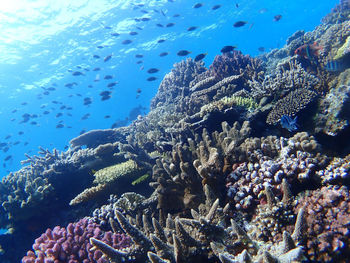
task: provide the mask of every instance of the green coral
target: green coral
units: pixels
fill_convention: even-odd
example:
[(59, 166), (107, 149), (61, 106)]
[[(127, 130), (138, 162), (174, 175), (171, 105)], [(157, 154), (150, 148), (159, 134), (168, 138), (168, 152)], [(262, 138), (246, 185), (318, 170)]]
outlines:
[(142, 176), (133, 181), (131, 184), (134, 186), (147, 180), (150, 176), (149, 174), (146, 174)]
[(217, 101), (215, 101), (209, 104), (202, 106), (200, 111), (201, 115), (202, 116), (203, 116), (210, 112), (219, 110), (220, 111), (226, 108), (228, 108), (234, 106), (243, 107), (250, 111), (254, 110), (258, 108), (258, 104), (256, 102), (253, 98), (248, 98), (234, 95), (230, 97), (224, 97)]
[(132, 175), (139, 172), (141, 169), (137, 166), (136, 162), (132, 160), (128, 160), (128, 161), (116, 164), (99, 170), (94, 174), (95, 178), (94, 183), (97, 184), (103, 184), (115, 181), (118, 177)]

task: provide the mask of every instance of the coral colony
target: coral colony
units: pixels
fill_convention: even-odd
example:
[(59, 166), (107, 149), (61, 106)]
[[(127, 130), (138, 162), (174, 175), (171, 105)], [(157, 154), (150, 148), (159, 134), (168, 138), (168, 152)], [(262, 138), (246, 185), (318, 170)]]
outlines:
[[(307, 33), (300, 31), (291, 36), (284, 47), (254, 58), (233, 49), (216, 56), (210, 68), (205, 68), (203, 62), (189, 59), (177, 63), (161, 82), (158, 92), (152, 100), (150, 112), (126, 127), (89, 131), (70, 141), (70, 148), (64, 152), (44, 150), (22, 162), (27, 165), (4, 178), (0, 185), (0, 226), (9, 230), (0, 240), (2, 251), (0, 262), (44, 263), (73, 262), (224, 262), (347, 262), (350, 257), (350, 204), (349, 191), (350, 175), (349, 110), (350, 88), (350, 70), (347, 66), (341, 71), (326, 70), (328, 61), (339, 61), (345, 66), (349, 58), (349, 10), (340, 6), (332, 11), (314, 31)], [(325, 49), (311, 59), (294, 53), (296, 49), (316, 42)], [(298, 115), (298, 126), (293, 122)]]

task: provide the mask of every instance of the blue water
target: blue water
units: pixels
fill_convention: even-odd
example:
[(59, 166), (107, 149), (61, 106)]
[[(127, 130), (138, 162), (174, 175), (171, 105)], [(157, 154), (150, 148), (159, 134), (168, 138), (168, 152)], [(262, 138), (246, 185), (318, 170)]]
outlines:
[[(244, 53), (254, 56), (259, 54), (258, 47), (264, 47), (266, 51), (282, 47), (289, 36), (299, 29), (310, 31), (320, 24), (320, 20), (339, 2), (335, 0), (311, 1), (296, 0), (292, 1), (262, 0), (238, 1), (202, 1), (203, 6), (197, 9), (193, 8), (197, 1), (188, 0), (154, 1), (99, 0), (35, 1), (16, 0), (8, 4), (2, 4), (0, 12), (0, 49), (0, 121), (2, 128), (0, 132), (0, 143), (7, 143), (0, 151), (0, 160), (7, 159), (0, 168), (0, 177), (20, 168), (20, 161), (26, 159), (24, 153), (31, 155), (37, 154), (38, 146), (50, 149), (64, 150), (70, 139), (77, 136), (83, 130), (110, 128), (115, 121), (135, 118), (137, 114), (146, 114), (149, 108), (151, 98), (156, 94), (159, 83), (166, 73), (170, 71), (174, 63), (183, 60), (175, 54), (180, 50), (189, 50), (192, 58), (201, 53), (209, 53), (204, 60), (208, 67), (224, 45), (234, 45)], [(99, 93), (107, 89), (106, 85), (113, 81), (118, 81), (109, 100), (101, 101)], [(248, 21), (245, 26), (238, 28), (231, 26), (238, 20)], [(158, 28), (157, 24), (175, 23), (173, 27)], [(161, 70), (155, 74), (147, 74), (148, 68), (157, 68)], [(83, 105), (84, 97), (91, 97), (92, 103), (87, 106)], [(20, 123), (26, 113), (32, 116), (28, 122)], [(151, 21), (137, 22), (134, 18), (148, 17)], [(81, 71), (85, 76), (72, 76), (71, 71)], [(276, 14), (282, 14), (282, 19), (277, 22), (272, 19)], [(43, 92), (50, 87), (57, 89), (44, 96)], [(74, 82), (78, 83), (71, 90), (65, 84)], [(103, 58), (112, 53), (112, 59), (103, 63)], [(120, 43), (127, 39), (134, 41), (127, 46)], [(130, 110), (138, 106), (140, 111), (130, 115)], [(113, 75), (113, 80), (103, 80), (104, 75)], [(149, 76), (154, 76), (158, 79), (152, 82), (146, 81)], [(196, 31), (186, 31), (191, 26), (197, 26)], [(218, 4), (222, 7), (213, 11), (211, 7)], [(168, 52), (169, 56), (159, 57), (161, 52)], [(136, 53), (144, 55), (142, 59), (135, 58)], [(86, 114), (91, 114), (87, 120), (80, 120)], [(55, 128), (61, 120), (64, 128)], [(100, 67), (101, 71), (95, 72), (91, 70), (96, 67)], [(95, 83), (97, 73), (102, 80)], [(128, 33), (132, 31), (138, 32), (133, 37)], [(143, 90), (137, 99), (137, 89)], [(115, 32), (120, 33), (119, 37), (111, 36)], [(165, 39), (165, 43), (156, 43), (160, 39)], [(64, 105), (73, 109), (59, 109)], [(92, 55), (99, 55), (101, 59), (95, 59)], [(143, 64), (135, 64), (139, 60), (143, 60)], [(63, 113), (62, 117), (55, 117), (59, 113)], [(136, 6), (144, 3), (143, 7)], [(179, 17), (172, 16), (179, 13)], [(49, 114), (42, 114), (47, 110)], [(106, 115), (112, 116), (106, 119)]]

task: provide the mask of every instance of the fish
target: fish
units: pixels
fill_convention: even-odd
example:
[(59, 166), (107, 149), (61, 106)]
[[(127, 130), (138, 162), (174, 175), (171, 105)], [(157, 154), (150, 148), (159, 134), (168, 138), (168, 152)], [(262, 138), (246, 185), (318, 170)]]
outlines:
[(61, 123), (60, 123), (56, 125), (56, 128), (59, 129), (64, 127), (65, 126)]
[(316, 42), (313, 43), (315, 44), (305, 44), (297, 48), (294, 53), (295, 54), (299, 56), (306, 58), (304, 59), (309, 59), (311, 60), (316, 57), (319, 56), (319, 52), (323, 50), (323, 48), (322, 46), (318, 46)]
[(241, 27), (248, 23), (247, 21), (238, 21), (234, 23), (233, 26), (234, 27)]
[(163, 25), (158, 23), (158, 24), (155, 25), (162, 28), (165, 27)]
[(101, 57), (98, 55), (92, 55), (94, 56), (92, 57), (97, 59)]
[(88, 113), (84, 115), (81, 117), (81, 120), (85, 120), (89, 118), (90, 117), (90, 113)]
[(344, 65), (345, 64), (340, 61), (336, 60), (331, 60), (327, 61), (327, 62), (324, 67), (327, 71), (332, 72), (337, 72), (341, 71), (345, 69)]
[(298, 129), (297, 123), (297, 115), (293, 120), (290, 116), (286, 115), (283, 115), (280, 120), (281, 127), (286, 129), (290, 132), (292, 132)]
[(56, 116), (56, 118), (63, 116), (63, 113), (57, 113)]
[(215, 5), (210, 9), (215, 10), (216, 10), (220, 8), (222, 6), (220, 5)]
[(187, 31), (193, 31), (199, 27), (196, 26), (192, 26), (188, 28)]
[(11, 113), (13, 113), (17, 112), (17, 109), (14, 109), (14, 111), (13, 109)]
[(151, 74), (155, 73), (159, 71), (159, 69), (155, 68), (150, 68), (147, 72)]
[(157, 78), (152, 76), (152, 77), (147, 78), (147, 81), (153, 81), (157, 79)]
[(116, 85), (117, 84), (119, 83), (117, 82), (114, 82), (110, 83), (106, 86), (110, 88)]
[(112, 79), (114, 77), (111, 75), (105, 75), (104, 78), (105, 80)]
[(168, 52), (163, 52), (158, 55), (161, 57), (163, 57), (168, 55)]
[(112, 27), (108, 26), (104, 26), (105, 29), (112, 29)]
[(166, 16), (166, 15), (164, 11), (162, 10), (161, 9), (161, 13), (165, 18)]
[(135, 57), (138, 58), (143, 58), (143, 55), (141, 54), (136, 54)]
[(43, 114), (46, 115), (50, 113), (49, 111), (44, 111)]
[(177, 55), (180, 56), (186, 56), (192, 52), (185, 50), (179, 50), (181, 51), (177, 52)]
[(140, 94), (142, 91), (139, 87), (136, 91), (137, 94)]
[(193, 8), (199, 8), (203, 6), (203, 4), (202, 3), (198, 3), (194, 5)]
[(150, 20), (151, 19), (147, 17), (143, 17), (142, 19), (141, 17), (141, 21), (145, 22)]
[(105, 47), (101, 45), (100, 45), (96, 47), (99, 49), (101, 49)]
[(97, 67), (92, 70), (94, 71), (98, 71), (102, 69), (98, 67)]
[(109, 55), (104, 58), (104, 62), (110, 61), (109, 60), (112, 58), (112, 54)]
[(85, 74), (79, 71), (76, 71), (71, 74), (74, 76), (80, 76), (85, 75)]
[(198, 55), (197, 55), (194, 60), (196, 62), (198, 62), (205, 58), (205, 55), (206, 57), (207, 53), (202, 53)]
[(103, 91), (98, 94), (101, 96), (109, 96), (111, 93), (111, 91)]
[(166, 27), (170, 28), (168, 27), (172, 27), (176, 24), (172, 23), (168, 23), (167, 25), (166, 23)]
[(140, 60), (135, 63), (137, 64), (142, 64), (143, 62), (144, 61)]
[(281, 20), (282, 16), (283, 15), (277, 14), (279, 15), (275, 15), (273, 20), (276, 22), (280, 20)]
[(117, 37), (121, 35), (120, 34), (115, 32), (110, 34), (112, 35), (111, 36)]
[(123, 45), (131, 44), (132, 42), (133, 41), (128, 39), (123, 41), (122, 42)]
[(13, 156), (9, 155), (5, 157), (4, 161), (9, 161), (9, 160), (13, 158), (11, 157)]
[(225, 46), (220, 50), (222, 53), (226, 53), (231, 52), (237, 47), (235, 46)]
[(265, 48), (264, 47), (260, 47), (259, 46), (258, 51), (263, 52), (265, 51)]
[(23, 135), (25, 133), (23, 131), (19, 131), (18, 133), (19, 135)]
[(111, 96), (107, 95), (108, 96), (103, 96), (101, 97), (101, 101), (103, 101), (107, 100), (111, 98)]
[(180, 14), (174, 14), (173, 17), (175, 18), (180, 17)]
[(111, 118), (111, 116), (109, 115), (105, 115), (104, 118), (107, 119)]
[(138, 33), (134, 31), (130, 31), (132, 32), (129, 32), (129, 35), (133, 36), (138, 34)]
[(162, 43), (166, 41), (164, 39), (160, 39), (156, 42), (158, 43)]
[(239, 8), (239, 4), (237, 3), (235, 3), (236, 8)]

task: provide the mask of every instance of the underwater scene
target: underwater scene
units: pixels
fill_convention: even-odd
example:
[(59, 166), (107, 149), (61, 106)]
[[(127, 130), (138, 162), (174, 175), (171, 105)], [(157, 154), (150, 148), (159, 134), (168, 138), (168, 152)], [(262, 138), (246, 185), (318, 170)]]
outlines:
[(214, 1), (186, 0), (14, 0), (1, 2), (0, 13), (0, 121), (2, 125), (0, 132), (0, 263), (113, 263), (126, 262), (145, 263), (251, 263), (350, 262), (350, 0), (289, 1), (267, 0), (218, 0)]

